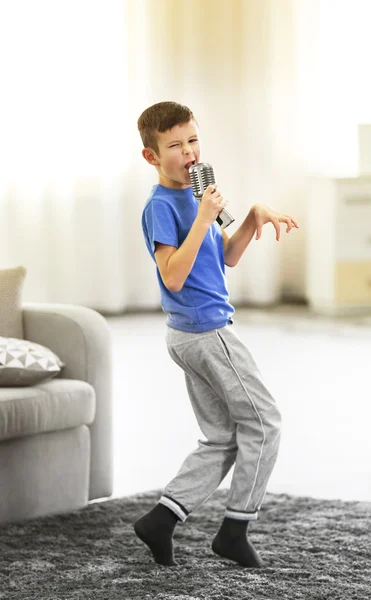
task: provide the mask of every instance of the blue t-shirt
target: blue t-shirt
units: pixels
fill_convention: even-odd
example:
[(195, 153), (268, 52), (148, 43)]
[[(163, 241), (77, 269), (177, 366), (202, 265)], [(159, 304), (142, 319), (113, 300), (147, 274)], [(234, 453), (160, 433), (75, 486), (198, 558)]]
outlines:
[[(234, 308), (229, 302), (225, 272), (223, 238), (220, 226), (215, 221), (209, 228), (201, 245), (193, 266), (181, 290), (173, 293), (165, 287), (156, 262), (156, 271), (161, 293), (161, 304), (164, 312), (169, 314), (166, 323), (169, 327), (188, 332), (201, 332), (225, 326), (229, 322), (233, 322)], [(146, 244), (152, 258), (155, 262), (155, 241), (179, 248), (186, 238), (198, 212), (198, 201), (193, 195), (192, 188), (182, 189), (173, 189), (158, 184), (153, 186), (151, 194), (144, 207), (142, 217), (142, 226)]]

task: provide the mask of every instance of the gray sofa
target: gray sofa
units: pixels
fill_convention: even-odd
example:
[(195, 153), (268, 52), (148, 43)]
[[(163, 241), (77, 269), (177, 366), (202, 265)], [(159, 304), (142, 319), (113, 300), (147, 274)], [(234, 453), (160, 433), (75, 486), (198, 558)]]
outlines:
[(0, 387), (0, 524), (50, 514), (68, 511), (83, 507), (91, 500), (110, 496), (112, 492), (113, 469), (112, 450), (112, 352), (110, 331), (106, 320), (97, 312), (86, 307), (67, 304), (24, 303), (23, 308), (24, 339), (44, 345), (57, 354), (66, 365), (58, 376), (48, 381), (29, 387)]

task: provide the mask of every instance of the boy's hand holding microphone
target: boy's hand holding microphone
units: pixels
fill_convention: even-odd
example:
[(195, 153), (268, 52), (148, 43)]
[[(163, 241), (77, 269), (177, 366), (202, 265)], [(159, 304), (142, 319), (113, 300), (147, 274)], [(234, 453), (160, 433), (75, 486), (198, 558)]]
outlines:
[[(213, 217), (210, 224), (216, 220), (222, 229), (227, 228), (235, 219), (223, 208), (229, 201), (224, 202), (223, 198), (217, 189), (217, 184), (213, 167), (208, 163), (197, 163), (189, 168), (189, 172), (193, 193), (195, 197), (201, 200), (200, 207), (204, 204), (208, 205), (198, 214), (206, 218), (205, 222), (209, 222), (209, 218), (211, 218), (211, 210)], [(214, 195), (211, 200), (212, 193)]]
[(225, 200), (217, 188), (217, 184), (209, 184), (202, 196), (198, 209), (198, 214), (201, 219), (209, 225), (211, 225), (217, 218), (219, 214), (225, 207), (229, 202), (229, 200)]

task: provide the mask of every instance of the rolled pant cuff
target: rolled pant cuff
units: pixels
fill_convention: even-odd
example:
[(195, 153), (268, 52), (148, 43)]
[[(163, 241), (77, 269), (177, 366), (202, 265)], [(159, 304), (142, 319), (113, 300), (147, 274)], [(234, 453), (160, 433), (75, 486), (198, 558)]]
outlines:
[(168, 496), (163, 495), (159, 500), (158, 502), (161, 503), (174, 512), (179, 518), (183, 523), (187, 518), (189, 514), (189, 512), (181, 505)]
[(254, 512), (255, 513), (250, 513), (227, 508), (225, 511), (225, 517), (238, 520), (247, 520), (245, 521), (253, 520), (257, 520), (258, 518), (258, 511)]

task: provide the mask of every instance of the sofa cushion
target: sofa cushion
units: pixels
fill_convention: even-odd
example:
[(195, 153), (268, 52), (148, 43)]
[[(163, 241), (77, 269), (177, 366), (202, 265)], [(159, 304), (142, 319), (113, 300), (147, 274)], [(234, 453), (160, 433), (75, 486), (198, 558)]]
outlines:
[(8, 337), (23, 338), (22, 301), (22, 292), (24, 281), (27, 271), (24, 265), (12, 268), (4, 269), (0, 269), (0, 335)]
[(88, 425), (92, 423), (95, 417), (95, 391), (91, 385), (84, 381), (59, 378), (43, 383), (37, 386), (18, 388), (0, 388), (0, 440), (23, 437), (29, 435), (72, 428), (85, 424)]
[(59, 374), (61, 370), (65, 365), (58, 356), (49, 349), (42, 345), (30, 341), (0, 336), (0, 387), (16, 386), (21, 387), (37, 384), (49, 380)]

